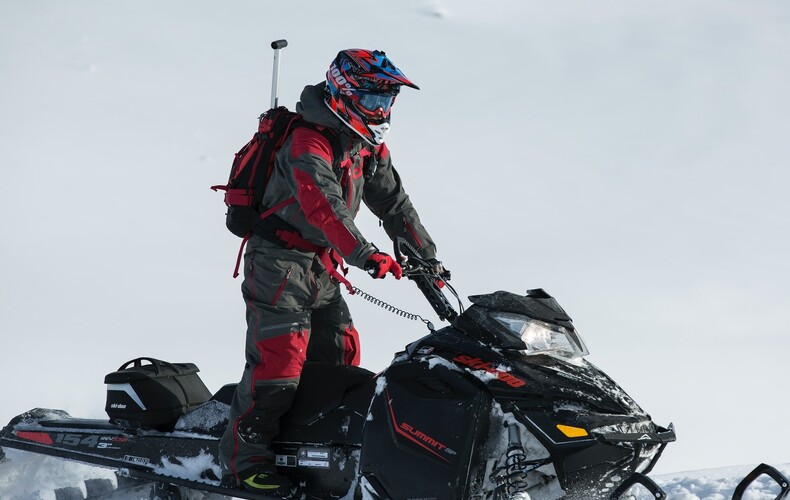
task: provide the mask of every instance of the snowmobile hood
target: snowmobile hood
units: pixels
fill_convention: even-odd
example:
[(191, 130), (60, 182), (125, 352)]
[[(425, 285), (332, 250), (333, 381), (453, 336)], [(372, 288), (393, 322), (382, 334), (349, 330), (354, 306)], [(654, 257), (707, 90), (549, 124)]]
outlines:
[(562, 403), (562, 408), (574, 406), (578, 414), (572, 419), (565, 418), (567, 423), (584, 420), (584, 424), (591, 428), (611, 423), (590, 425), (589, 418), (595, 420), (597, 415), (611, 416), (613, 422), (620, 422), (626, 414), (641, 420), (647, 416), (631, 397), (615, 382), (596, 366), (582, 359), (568, 360), (547, 355), (528, 355), (516, 350), (490, 348), (491, 342), (479, 343), (483, 338), (482, 332), (475, 332), (474, 336), (452, 327), (445, 327), (408, 346), (407, 353), (413, 358), (429, 359), (439, 357), (456, 368), (467, 372), (484, 383), (495, 399), (502, 401), (526, 401), (529, 406), (537, 407), (544, 404), (550, 407)]

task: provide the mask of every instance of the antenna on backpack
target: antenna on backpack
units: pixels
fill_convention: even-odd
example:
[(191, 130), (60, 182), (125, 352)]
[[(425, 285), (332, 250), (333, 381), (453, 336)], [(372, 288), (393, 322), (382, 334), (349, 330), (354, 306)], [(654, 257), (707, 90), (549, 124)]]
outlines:
[(273, 73), (271, 101), (271, 108), (276, 108), (278, 105), (278, 90), (279, 72), (280, 62), (279, 58), (280, 50), (287, 47), (288, 42), (283, 39), (271, 42), (271, 46), (274, 50)]

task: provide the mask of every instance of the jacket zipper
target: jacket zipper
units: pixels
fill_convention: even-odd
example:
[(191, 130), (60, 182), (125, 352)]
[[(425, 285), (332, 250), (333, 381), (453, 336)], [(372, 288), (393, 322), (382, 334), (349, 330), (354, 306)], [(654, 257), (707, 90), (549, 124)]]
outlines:
[(292, 268), (288, 268), (284, 277), (279, 287), (276, 292), (272, 301), (272, 305), (276, 305), (283, 290), (292, 273)]

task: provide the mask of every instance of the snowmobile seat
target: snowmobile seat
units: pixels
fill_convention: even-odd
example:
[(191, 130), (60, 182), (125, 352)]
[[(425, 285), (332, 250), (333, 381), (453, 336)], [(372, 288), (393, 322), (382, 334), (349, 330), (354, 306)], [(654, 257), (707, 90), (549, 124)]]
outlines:
[[(340, 365), (333, 365), (316, 362), (306, 362), (303, 369), (298, 390), (291, 408), (283, 417), (287, 421), (298, 426), (306, 425), (318, 417), (343, 404), (344, 397), (349, 393), (371, 381), (376, 374), (366, 369), (354, 366)], [(236, 384), (227, 384), (214, 394), (211, 399), (230, 405), (236, 388)]]

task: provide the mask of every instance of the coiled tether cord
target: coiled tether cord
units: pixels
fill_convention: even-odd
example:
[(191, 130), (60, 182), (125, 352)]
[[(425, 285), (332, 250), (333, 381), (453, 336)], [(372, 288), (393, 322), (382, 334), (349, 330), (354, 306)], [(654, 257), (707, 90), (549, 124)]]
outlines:
[(353, 285), (353, 290), (355, 291), (355, 295), (357, 295), (373, 304), (401, 317), (416, 321), (421, 321), (427, 326), (429, 330), (434, 331), (435, 328), (432, 322), (417, 314), (411, 313), (397, 307), (373, 296)]
[[(420, 321), (424, 323), (431, 332), (435, 331), (435, 327), (433, 323), (420, 315), (409, 312), (399, 308), (368, 293), (355, 286), (352, 286), (355, 294), (377, 306), (378, 306), (392, 313), (404, 318), (416, 321)], [(461, 312), (463, 312), (463, 305), (455, 289), (440, 275), (432, 273), (427, 273), (423, 270), (404, 271), (404, 276), (421, 274), (429, 276), (433, 279), (440, 280), (444, 285), (456, 298)]]

